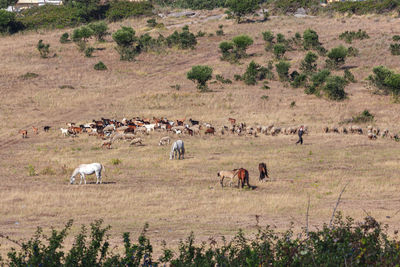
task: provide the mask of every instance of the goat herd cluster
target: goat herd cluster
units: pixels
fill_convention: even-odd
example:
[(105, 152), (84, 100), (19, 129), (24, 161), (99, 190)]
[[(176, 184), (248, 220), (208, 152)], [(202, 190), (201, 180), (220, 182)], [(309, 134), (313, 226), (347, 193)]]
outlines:
[(389, 138), (396, 141), (400, 140), (399, 138), (400, 138), (398, 134), (395, 134), (389, 131), (388, 129), (380, 130), (380, 128), (369, 125), (365, 130), (361, 127), (354, 125), (353, 125), (349, 127), (342, 127), (330, 126), (332, 127), (327, 126), (323, 128), (323, 132), (325, 133), (350, 134), (356, 134), (363, 135), (365, 132), (368, 138), (368, 139), (373, 140), (378, 138), (379, 137), (385, 138)]

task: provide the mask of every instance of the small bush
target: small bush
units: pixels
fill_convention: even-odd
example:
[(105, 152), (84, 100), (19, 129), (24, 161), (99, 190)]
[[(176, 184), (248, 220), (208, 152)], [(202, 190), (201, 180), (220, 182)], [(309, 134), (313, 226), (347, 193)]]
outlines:
[(290, 105), (290, 108), (294, 108), (296, 106), (296, 102), (294, 101), (292, 101)]
[(111, 164), (114, 165), (118, 165), (122, 163), (122, 161), (121, 160), (117, 158), (113, 158), (112, 160), (111, 158)]
[(364, 111), (357, 115), (352, 117), (352, 122), (355, 123), (363, 123), (372, 122), (374, 119), (374, 115), (371, 114), (368, 110), (364, 110)]
[(390, 50), (392, 55), (400, 55), (400, 44), (398, 43), (394, 43), (396, 44), (390, 44)]
[(0, 33), (9, 33), (11, 34), (23, 29), (23, 25), (22, 25), (16, 21), (16, 17), (15, 13), (6, 11), (7, 10), (0, 9)]
[(220, 76), (219, 74), (215, 76), (216, 80), (224, 84), (232, 84), (232, 81), (229, 79), (225, 79), (221, 74)]
[(107, 34), (108, 36), (108, 26), (106, 22), (102, 21), (99, 21), (101, 22), (97, 22), (91, 23), (87, 26), (92, 30), (93, 34), (91, 35), (95, 36), (96, 40), (99, 41), (104, 41), (104, 38)]
[(83, 27), (77, 28), (73, 31), (72, 38), (73, 41), (76, 42), (82, 41), (87, 42), (87, 40), (93, 36), (94, 32), (90, 27), (86, 26), (81, 26)]
[(219, 48), (222, 54), (221, 59), (222, 60), (224, 60), (232, 62), (238, 62), (236, 61), (247, 56), (246, 51), (246, 49), (253, 43), (253, 39), (246, 35), (241, 35), (233, 38), (231, 43), (226, 41), (220, 43)]
[(121, 29), (117, 30), (112, 36), (113, 40), (117, 43), (116, 51), (120, 54), (120, 60), (132, 61), (136, 55), (140, 53), (140, 47), (137, 45), (138, 39), (135, 35), (135, 31), (130, 27), (121, 27)]
[(106, 13), (106, 16), (109, 21), (113, 22), (127, 18), (131, 17), (135, 17), (144, 15), (148, 15), (148, 16), (152, 15), (153, 6), (152, 5), (149, 1), (129, 2), (131, 1), (112, 1), (109, 8)]
[(392, 40), (396, 42), (399, 41), (400, 41), (400, 35), (394, 35), (392, 38)]
[(339, 76), (331, 76), (326, 79), (326, 84), (323, 88), (324, 91), (329, 99), (338, 101), (342, 100), (346, 98), (346, 94), (344, 90), (345, 87), (347, 83), (346, 83), (345, 79)]
[(187, 77), (188, 79), (194, 81), (192, 82), (197, 82), (197, 87), (201, 92), (207, 91), (208, 87), (207, 86), (207, 81), (211, 80), (212, 76), (213, 69), (211, 67), (207, 66), (197, 65), (198, 66), (193, 66), (191, 70), (187, 73)]
[(70, 42), (69, 35), (68, 33), (63, 33), (61, 36), (59, 42), (60, 40), (60, 43), (64, 44)]
[(267, 32), (262, 32), (263, 40), (266, 42), (265, 49), (267, 52), (271, 51), (272, 47), (273, 47), (274, 41), (275, 36), (274, 35), (271, 31), (265, 31)]
[(347, 56), (350, 57), (357, 57), (359, 54), (359, 50), (357, 48), (350, 46), (347, 50)]
[(305, 57), (304, 60), (301, 61), (300, 65), (300, 69), (305, 72), (307, 73), (311, 73), (316, 71), (317, 67), (316, 60), (317, 62), (318, 57), (315, 53), (311, 52), (308, 52)]
[(43, 43), (43, 40), (39, 40), (38, 45), (37, 43), (37, 48), (39, 52), (41, 57), (43, 58), (47, 58), (50, 51), (49, 50), (50, 44), (47, 44)]
[(326, 60), (327, 67), (331, 69), (337, 69), (342, 65), (344, 65), (347, 54), (347, 48), (346, 48), (343, 46), (338, 46), (340, 47), (332, 48), (327, 55), (329, 59)]
[(319, 41), (319, 37), (316, 31), (315, 31), (311, 29), (308, 29), (304, 31), (303, 36), (303, 45), (306, 50), (313, 49), (315, 49), (321, 46), (321, 44)]
[(308, 77), (306, 77), (308, 76), (304, 74), (300, 74), (296, 76), (295, 75), (295, 79), (294, 77), (292, 84), (291, 82), (291, 86), (295, 88), (304, 87), (306, 85)]
[(35, 167), (33, 165), (29, 164), (27, 167), (28, 172), (28, 176), (34, 176), (38, 175), (36, 173)]
[(95, 48), (90, 46), (86, 48), (84, 52), (86, 57), (92, 57), (92, 55), (95, 49)]
[(204, 37), (206, 34), (206, 32), (200, 31), (198, 31), (196, 35), (196, 37)]
[(197, 40), (195, 35), (189, 31), (189, 27), (187, 26), (182, 28), (182, 32), (175, 31), (175, 32), (166, 38), (166, 40), (168, 44), (168, 46), (173, 47), (171, 46), (176, 46), (180, 49), (194, 49), (197, 43)]
[(353, 40), (358, 39), (356, 40), (361, 40), (370, 38), (368, 34), (360, 29), (357, 32), (353, 31), (348, 32), (350, 31), (343, 32), (343, 33), (339, 35), (339, 39), (341, 40), (345, 40), (346, 43), (352, 43)]
[(251, 61), (248, 66), (245, 73), (243, 74), (242, 79), (247, 85), (254, 85), (258, 82), (256, 81), (264, 80), (266, 77), (266, 73), (270, 71), (266, 68), (258, 64), (253, 61)]
[(242, 81), (243, 80), (241, 75), (237, 74), (234, 74), (234, 80), (237, 81)]
[(235, 47), (236, 53), (238, 55), (241, 57), (245, 57), (246, 55), (246, 51), (249, 46), (253, 44), (253, 39), (250, 37), (246, 35), (240, 35), (233, 38), (232, 41)]
[(35, 73), (28, 72), (26, 73), (25, 74), (20, 76), (20, 77), (22, 80), (26, 80), (38, 77), (39, 75)]
[(152, 19), (147, 20), (147, 26), (153, 28), (157, 26), (157, 22), (156, 19), (152, 18)]
[(54, 175), (56, 174), (54, 170), (49, 166), (45, 168), (39, 173), (42, 175)]
[(391, 76), (395, 75), (394, 71), (391, 70), (383, 66), (380, 66), (373, 68), (373, 74), (368, 77), (368, 79), (372, 85), (381, 90), (387, 93), (392, 91), (388, 83), (387, 83)]
[(290, 63), (285, 61), (281, 61), (275, 65), (276, 69), (276, 70), (281, 81), (287, 81), (288, 79), (289, 71), (290, 67)]
[(280, 59), (283, 57), (286, 51), (286, 46), (283, 44), (279, 43), (275, 45), (273, 50), (276, 58), (277, 59), (279, 60)]
[(94, 65), (94, 69), (97, 70), (107, 70), (107, 68), (105, 64), (101, 61), (98, 62), (98, 63)]
[(261, 96), (261, 99), (264, 100), (268, 100), (269, 98), (269, 96), (268, 95), (265, 95)]
[(224, 35), (223, 26), (224, 25), (219, 25), (218, 28), (220, 28), (216, 31), (216, 35), (219, 36), (223, 36)]
[(227, 0), (226, 2), (226, 6), (228, 7), (230, 12), (235, 16), (238, 23), (240, 23), (242, 17), (247, 14), (253, 13), (259, 6), (259, 1), (257, 0)]
[(344, 72), (344, 79), (348, 82), (352, 82), (352, 83), (356, 82), (355, 77), (347, 68)]
[(287, 41), (286, 40), (284, 35), (280, 33), (278, 33), (276, 37), (276, 42), (279, 44), (286, 44)]

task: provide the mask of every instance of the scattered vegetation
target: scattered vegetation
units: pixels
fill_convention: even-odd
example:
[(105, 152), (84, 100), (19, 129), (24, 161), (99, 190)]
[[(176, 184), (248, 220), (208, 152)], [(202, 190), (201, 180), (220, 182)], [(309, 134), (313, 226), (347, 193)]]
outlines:
[(374, 119), (374, 115), (372, 115), (367, 109), (357, 115), (352, 117), (352, 122), (355, 123), (363, 123), (372, 122)]
[(120, 60), (123, 60), (130, 61), (134, 60), (135, 56), (140, 53), (140, 49), (138, 45), (138, 39), (135, 35), (135, 31), (130, 27), (126, 27), (122, 26), (121, 29), (117, 30), (116, 32), (112, 34), (112, 38), (117, 44), (116, 50), (120, 55)]
[(355, 76), (349, 71), (351, 70), (346, 69), (344, 72), (344, 79), (348, 82), (350, 82), (355, 83), (356, 81)]
[(390, 50), (392, 55), (400, 55), (400, 44), (398, 43), (394, 43), (396, 44), (390, 44)]
[(347, 57), (357, 57), (359, 54), (359, 50), (356, 48), (351, 46), (347, 48)]
[(241, 80), (242, 80), (248, 85), (256, 85), (258, 80), (259, 81), (263, 80), (267, 77), (267, 73), (271, 71), (270, 70), (258, 64), (253, 61), (251, 61), (248, 66), (245, 73), (243, 75)]
[(26, 80), (38, 77), (40, 75), (35, 73), (29, 72), (28, 72), (24, 74), (19, 77), (23, 80)]
[(216, 35), (219, 36), (223, 36), (223, 34), (224, 36), (223, 25), (219, 25), (218, 28), (217, 32), (216, 30)]
[(383, 66), (378, 66), (373, 69), (373, 74), (368, 77), (368, 79), (373, 86), (385, 93), (391, 93), (396, 96), (400, 93), (400, 74), (395, 73), (394, 71), (387, 68)]
[(211, 80), (212, 76), (213, 69), (211, 67), (207, 66), (197, 65), (198, 66), (193, 66), (191, 70), (187, 73), (187, 77), (188, 79), (194, 81), (192, 82), (197, 82), (197, 88), (202, 92), (204, 92), (208, 90), (207, 81)]
[(42, 175), (54, 175), (56, 174), (54, 170), (49, 166), (45, 167), (40, 173)]
[(118, 165), (122, 163), (122, 161), (121, 160), (117, 158), (113, 158), (112, 160), (111, 158), (111, 164), (114, 165)]
[(314, 53), (310, 51), (310, 52), (307, 53), (304, 59), (304, 60), (301, 61), (300, 65), (300, 69), (306, 73), (311, 73), (316, 71), (317, 67), (316, 61), (318, 60), (318, 56)]
[(197, 43), (197, 40), (195, 35), (189, 31), (189, 28), (190, 27), (186, 26), (182, 28), (182, 32), (175, 31), (175, 32), (166, 38), (167, 44), (168, 42), (169, 47), (176, 46), (180, 49), (194, 49)]
[(226, 5), (231, 13), (233, 14), (236, 19), (237, 23), (240, 23), (243, 16), (253, 13), (255, 10), (259, 8), (259, 1), (257, 0), (226, 0)]
[(94, 69), (97, 70), (107, 70), (107, 68), (105, 64), (101, 61), (100, 61), (94, 65)]
[(380, 14), (398, 9), (400, 4), (399, 2), (392, 0), (383, 0), (379, 1), (371, 0), (367, 0), (363, 1), (354, 1), (334, 2), (329, 6), (329, 10), (336, 11), (342, 13), (361, 15), (371, 13), (375, 13)]
[(339, 35), (339, 39), (342, 40), (346, 41), (345, 42), (350, 44), (354, 40), (359, 40), (368, 39), (370, 38), (368, 34), (364, 31), (360, 29), (357, 32), (353, 31), (346, 31)]
[(31, 164), (30, 164), (27, 166), (28, 176), (34, 176), (38, 175), (36, 173), (35, 167)]
[(246, 35), (241, 35), (234, 37), (231, 42), (227, 42), (227, 41), (220, 43), (219, 47), (222, 54), (221, 60), (226, 60), (232, 62), (236, 62), (240, 59), (246, 57), (247, 57), (246, 51), (248, 47), (252, 44), (253, 44), (253, 39), (250, 37)]
[(37, 43), (37, 48), (39, 52), (41, 57), (43, 58), (47, 58), (49, 53), (50, 53), (49, 48), (50, 48), (50, 44), (47, 44), (43, 43), (43, 40), (39, 40), (38, 45)]
[(106, 12), (106, 17), (109, 21), (113, 22), (131, 17), (143, 16), (144, 15), (151, 16), (153, 8), (152, 4), (148, 1), (112, 1), (109, 8)]
[(282, 59), (282, 58), (286, 52), (286, 46), (284, 44), (280, 43), (279, 43), (275, 45), (273, 49), (274, 54), (277, 60), (278, 58), (278, 60)]
[(95, 49), (95, 48), (90, 46), (86, 48), (84, 52), (86, 57), (92, 57), (92, 55)]
[(274, 42), (274, 40), (275, 36), (274, 36), (273, 32), (269, 31), (265, 31), (267, 32), (262, 32), (263, 40), (266, 42), (265, 49), (268, 53), (269, 50), (270, 52), (273, 46)]
[(106, 22), (102, 21), (98, 22), (94, 22), (89, 24), (88, 26), (92, 31), (93, 32), (92, 35), (95, 36), (96, 40), (101, 42), (104, 41), (104, 37), (110, 33), (106, 32), (108, 31), (108, 26)]
[(232, 81), (230, 79), (226, 79), (221, 75), (217, 74), (215, 77), (217, 81), (218, 81), (224, 84), (232, 84)]
[[(397, 236), (390, 238), (387, 229), (370, 216), (366, 217), (363, 222), (357, 223), (350, 217), (344, 219), (339, 212), (330, 224), (324, 224), (322, 228), (313, 231), (306, 228), (296, 236), (291, 228), (283, 233), (277, 233), (270, 227), (257, 227), (257, 232), (254, 237), (248, 238), (241, 229), (231, 241), (223, 240), (223, 244), (219, 246), (213, 238), (208, 246), (204, 243), (196, 245), (195, 238), (192, 232), (185, 240), (180, 241), (177, 254), (167, 247), (164, 241), (161, 255), (158, 260), (153, 259), (153, 248), (150, 241), (146, 235), (149, 227), (146, 223), (136, 243), (131, 241), (130, 233), (126, 232), (122, 235), (124, 249), (120, 255), (112, 249), (109, 242), (111, 226), (103, 226), (103, 220), (98, 220), (90, 224), (90, 231), (83, 225), (72, 246), (69, 250), (64, 250), (64, 242), (72, 228), (73, 220), (68, 221), (63, 229), (59, 231), (52, 229), (50, 235), (44, 235), (42, 228), (38, 228), (34, 236), (26, 242), (21, 243), (18, 249), (12, 248), (8, 254), (8, 262), (0, 262), (12, 266), (162, 266), (292, 266), (296, 265), (307, 266), (323, 266), (327, 265), (338, 266), (346, 265), (353, 266), (395, 266), (399, 261), (400, 250), (398, 243)], [(262, 100), (267, 100), (268, 96), (262, 96)]]
[(226, 1), (227, 0), (154, 0), (154, 1), (157, 5), (164, 6), (169, 6), (177, 8), (196, 9), (194, 10), (203, 9), (209, 10), (220, 7), (225, 7)]
[(59, 40), (60, 42), (60, 43), (64, 44), (70, 42), (71, 40), (69, 38), (69, 34), (66, 32), (62, 34)]
[(346, 98), (346, 94), (344, 90), (345, 87), (347, 83), (345, 79), (339, 76), (330, 76), (328, 77), (327, 77), (325, 86), (323, 87), (323, 91), (324, 91), (328, 99), (333, 100), (339, 101), (344, 99)]

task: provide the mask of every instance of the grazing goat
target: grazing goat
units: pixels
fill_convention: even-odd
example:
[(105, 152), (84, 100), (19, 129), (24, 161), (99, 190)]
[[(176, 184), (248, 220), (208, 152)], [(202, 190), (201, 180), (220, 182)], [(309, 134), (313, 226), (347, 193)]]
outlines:
[(108, 141), (103, 142), (102, 147), (102, 148), (106, 148), (111, 149), (112, 141), (110, 140)]
[(214, 136), (215, 132), (215, 128), (211, 127), (205, 130), (205, 134), (213, 134)]
[(159, 146), (166, 145), (166, 144), (170, 144), (170, 140), (171, 141), (169, 136), (165, 136), (161, 138), (159, 142)]
[(233, 126), (236, 122), (236, 119), (230, 118), (228, 118), (228, 120)]
[(47, 132), (49, 131), (51, 127), (49, 126), (44, 126), (43, 129), (46, 133)]
[(19, 130), (18, 134), (19, 132), (22, 136), (22, 138), (27, 138), (28, 133), (27, 130)]
[(199, 121), (195, 120), (192, 120), (190, 117), (189, 122), (193, 125), (191, 126), (198, 125), (199, 125)]
[(130, 144), (131, 145), (135, 145), (139, 144), (142, 145), (143, 140), (140, 138), (136, 138), (132, 140)]
[(33, 133), (37, 135), (38, 133), (38, 128), (33, 126), (32, 127)]
[(64, 128), (60, 128), (61, 132), (63, 136), (69, 136), (70, 134), (69, 130)]

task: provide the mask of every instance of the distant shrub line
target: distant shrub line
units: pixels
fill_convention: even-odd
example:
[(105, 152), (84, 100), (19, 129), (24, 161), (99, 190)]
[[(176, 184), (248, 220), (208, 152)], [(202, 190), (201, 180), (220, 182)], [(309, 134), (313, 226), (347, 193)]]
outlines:
[(103, 220), (92, 222), (88, 230), (83, 224), (71, 248), (65, 250), (64, 242), (71, 229), (73, 222), (69, 221), (61, 231), (52, 229), (50, 235), (45, 235), (42, 229), (38, 228), (34, 236), (26, 242), (20, 243), (7, 237), (3, 237), (19, 245), (17, 249), (12, 248), (7, 255), (7, 260), (0, 259), (0, 264), (6, 264), (10, 266), (108, 266), (236, 266), (397, 266), (400, 262), (400, 249), (398, 237), (390, 238), (387, 232), (387, 227), (382, 225), (370, 216), (366, 217), (363, 222), (357, 223), (350, 217), (344, 219), (339, 211), (331, 225), (324, 224), (321, 229), (313, 230), (306, 228), (299, 234), (295, 235), (292, 228), (282, 233), (278, 233), (268, 226), (264, 228), (257, 226), (257, 233), (252, 237), (248, 237), (240, 230), (230, 242), (222, 237), (222, 244), (211, 238), (209, 243), (196, 244), (193, 232), (179, 243), (179, 247), (177, 252), (167, 248), (166, 243), (162, 242), (162, 253), (158, 259), (153, 259), (153, 247), (147, 236), (148, 224), (145, 225), (136, 242), (132, 241), (130, 233), (126, 232), (122, 235), (123, 249), (121, 254), (114, 252), (109, 241), (110, 226), (103, 226)]

